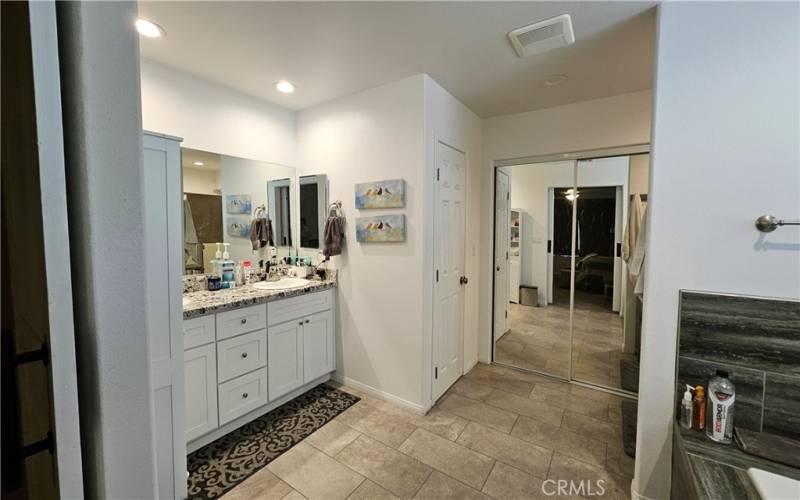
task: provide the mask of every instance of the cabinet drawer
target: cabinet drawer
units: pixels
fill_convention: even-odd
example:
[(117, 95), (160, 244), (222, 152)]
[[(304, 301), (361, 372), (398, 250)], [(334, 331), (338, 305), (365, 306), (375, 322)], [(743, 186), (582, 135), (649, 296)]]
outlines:
[(333, 303), (333, 289), (329, 289), (320, 292), (316, 292), (291, 298), (283, 299), (268, 303), (268, 311), (269, 325), (275, 325), (310, 315), (319, 312), (332, 309)]
[(266, 327), (266, 315), (267, 311), (265, 305), (257, 305), (220, 313), (216, 314), (216, 320), (217, 340), (220, 340), (242, 334), (261, 329)]
[(234, 378), (259, 368), (266, 366), (267, 356), (267, 339), (266, 328), (257, 331), (224, 340), (217, 343), (217, 351), (218, 375), (220, 383)]
[(227, 423), (267, 403), (267, 368), (262, 368), (255, 371), (221, 384), (218, 388), (219, 418), (220, 425)]
[(210, 315), (194, 318), (183, 321), (184, 349), (189, 349), (214, 342), (215, 338), (215, 316), (212, 314)]

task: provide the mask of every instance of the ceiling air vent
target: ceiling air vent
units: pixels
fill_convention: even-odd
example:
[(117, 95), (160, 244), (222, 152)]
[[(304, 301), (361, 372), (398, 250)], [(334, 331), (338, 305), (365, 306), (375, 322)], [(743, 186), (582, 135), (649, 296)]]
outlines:
[(575, 39), (570, 16), (565, 14), (549, 19), (516, 29), (507, 34), (519, 57), (526, 57), (538, 54), (574, 43)]

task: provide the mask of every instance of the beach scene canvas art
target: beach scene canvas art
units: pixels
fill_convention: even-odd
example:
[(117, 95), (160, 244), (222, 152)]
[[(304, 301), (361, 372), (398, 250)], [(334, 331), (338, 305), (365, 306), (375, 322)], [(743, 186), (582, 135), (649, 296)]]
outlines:
[(226, 198), (226, 212), (229, 214), (250, 214), (252, 210), (252, 203), (250, 195), (228, 195)]
[(357, 209), (398, 208), (403, 207), (405, 203), (405, 183), (403, 179), (395, 179), (356, 184), (355, 187), (355, 204)]
[(388, 215), (369, 217), (362, 217), (356, 218), (356, 237), (357, 241), (362, 243), (381, 242), (404, 242), (406, 237), (405, 215)]
[(228, 236), (249, 238), (250, 234), (250, 228), (251, 224), (249, 217), (238, 216), (236, 217), (228, 217), (226, 222)]

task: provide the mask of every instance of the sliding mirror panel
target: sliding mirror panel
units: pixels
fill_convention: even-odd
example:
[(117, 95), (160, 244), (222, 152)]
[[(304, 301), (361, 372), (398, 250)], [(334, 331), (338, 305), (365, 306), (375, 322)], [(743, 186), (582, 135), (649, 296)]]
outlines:
[(570, 373), (570, 306), (572, 215), (573, 206), (567, 197), (573, 188), (575, 169), (575, 161), (564, 161), (502, 167), (496, 170), (495, 199), (494, 323), (495, 345), (494, 359), (497, 363), (544, 373), (566, 379)]
[(638, 391), (638, 350), (635, 338), (626, 338), (625, 319), (630, 314), (633, 321), (637, 311), (626, 306), (628, 295), (632, 292), (627, 285), (627, 268), (623, 254), (623, 243), (631, 202), (631, 156), (616, 157), (579, 161), (577, 165), (577, 190), (572, 194), (575, 213), (575, 244), (574, 293), (572, 347), (572, 379), (612, 389), (634, 392)]

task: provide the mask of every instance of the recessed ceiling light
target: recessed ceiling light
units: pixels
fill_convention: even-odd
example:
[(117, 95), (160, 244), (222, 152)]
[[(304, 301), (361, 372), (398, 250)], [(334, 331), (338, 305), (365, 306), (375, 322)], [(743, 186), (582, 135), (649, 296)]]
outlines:
[(166, 32), (161, 26), (145, 19), (140, 18), (136, 20), (135, 25), (138, 32), (143, 36), (150, 38), (158, 38), (164, 36)]
[(551, 75), (546, 78), (543, 83), (547, 86), (556, 86), (561, 84), (567, 80), (569, 76), (562, 74), (558, 74), (554, 75)]
[(203, 166), (204, 164), (204, 162), (200, 161), (195, 161), (194, 160), (193, 165), (198, 166)]
[(291, 82), (284, 80), (276, 82), (275, 86), (278, 91), (284, 93), (293, 93), (295, 90), (295, 86)]

